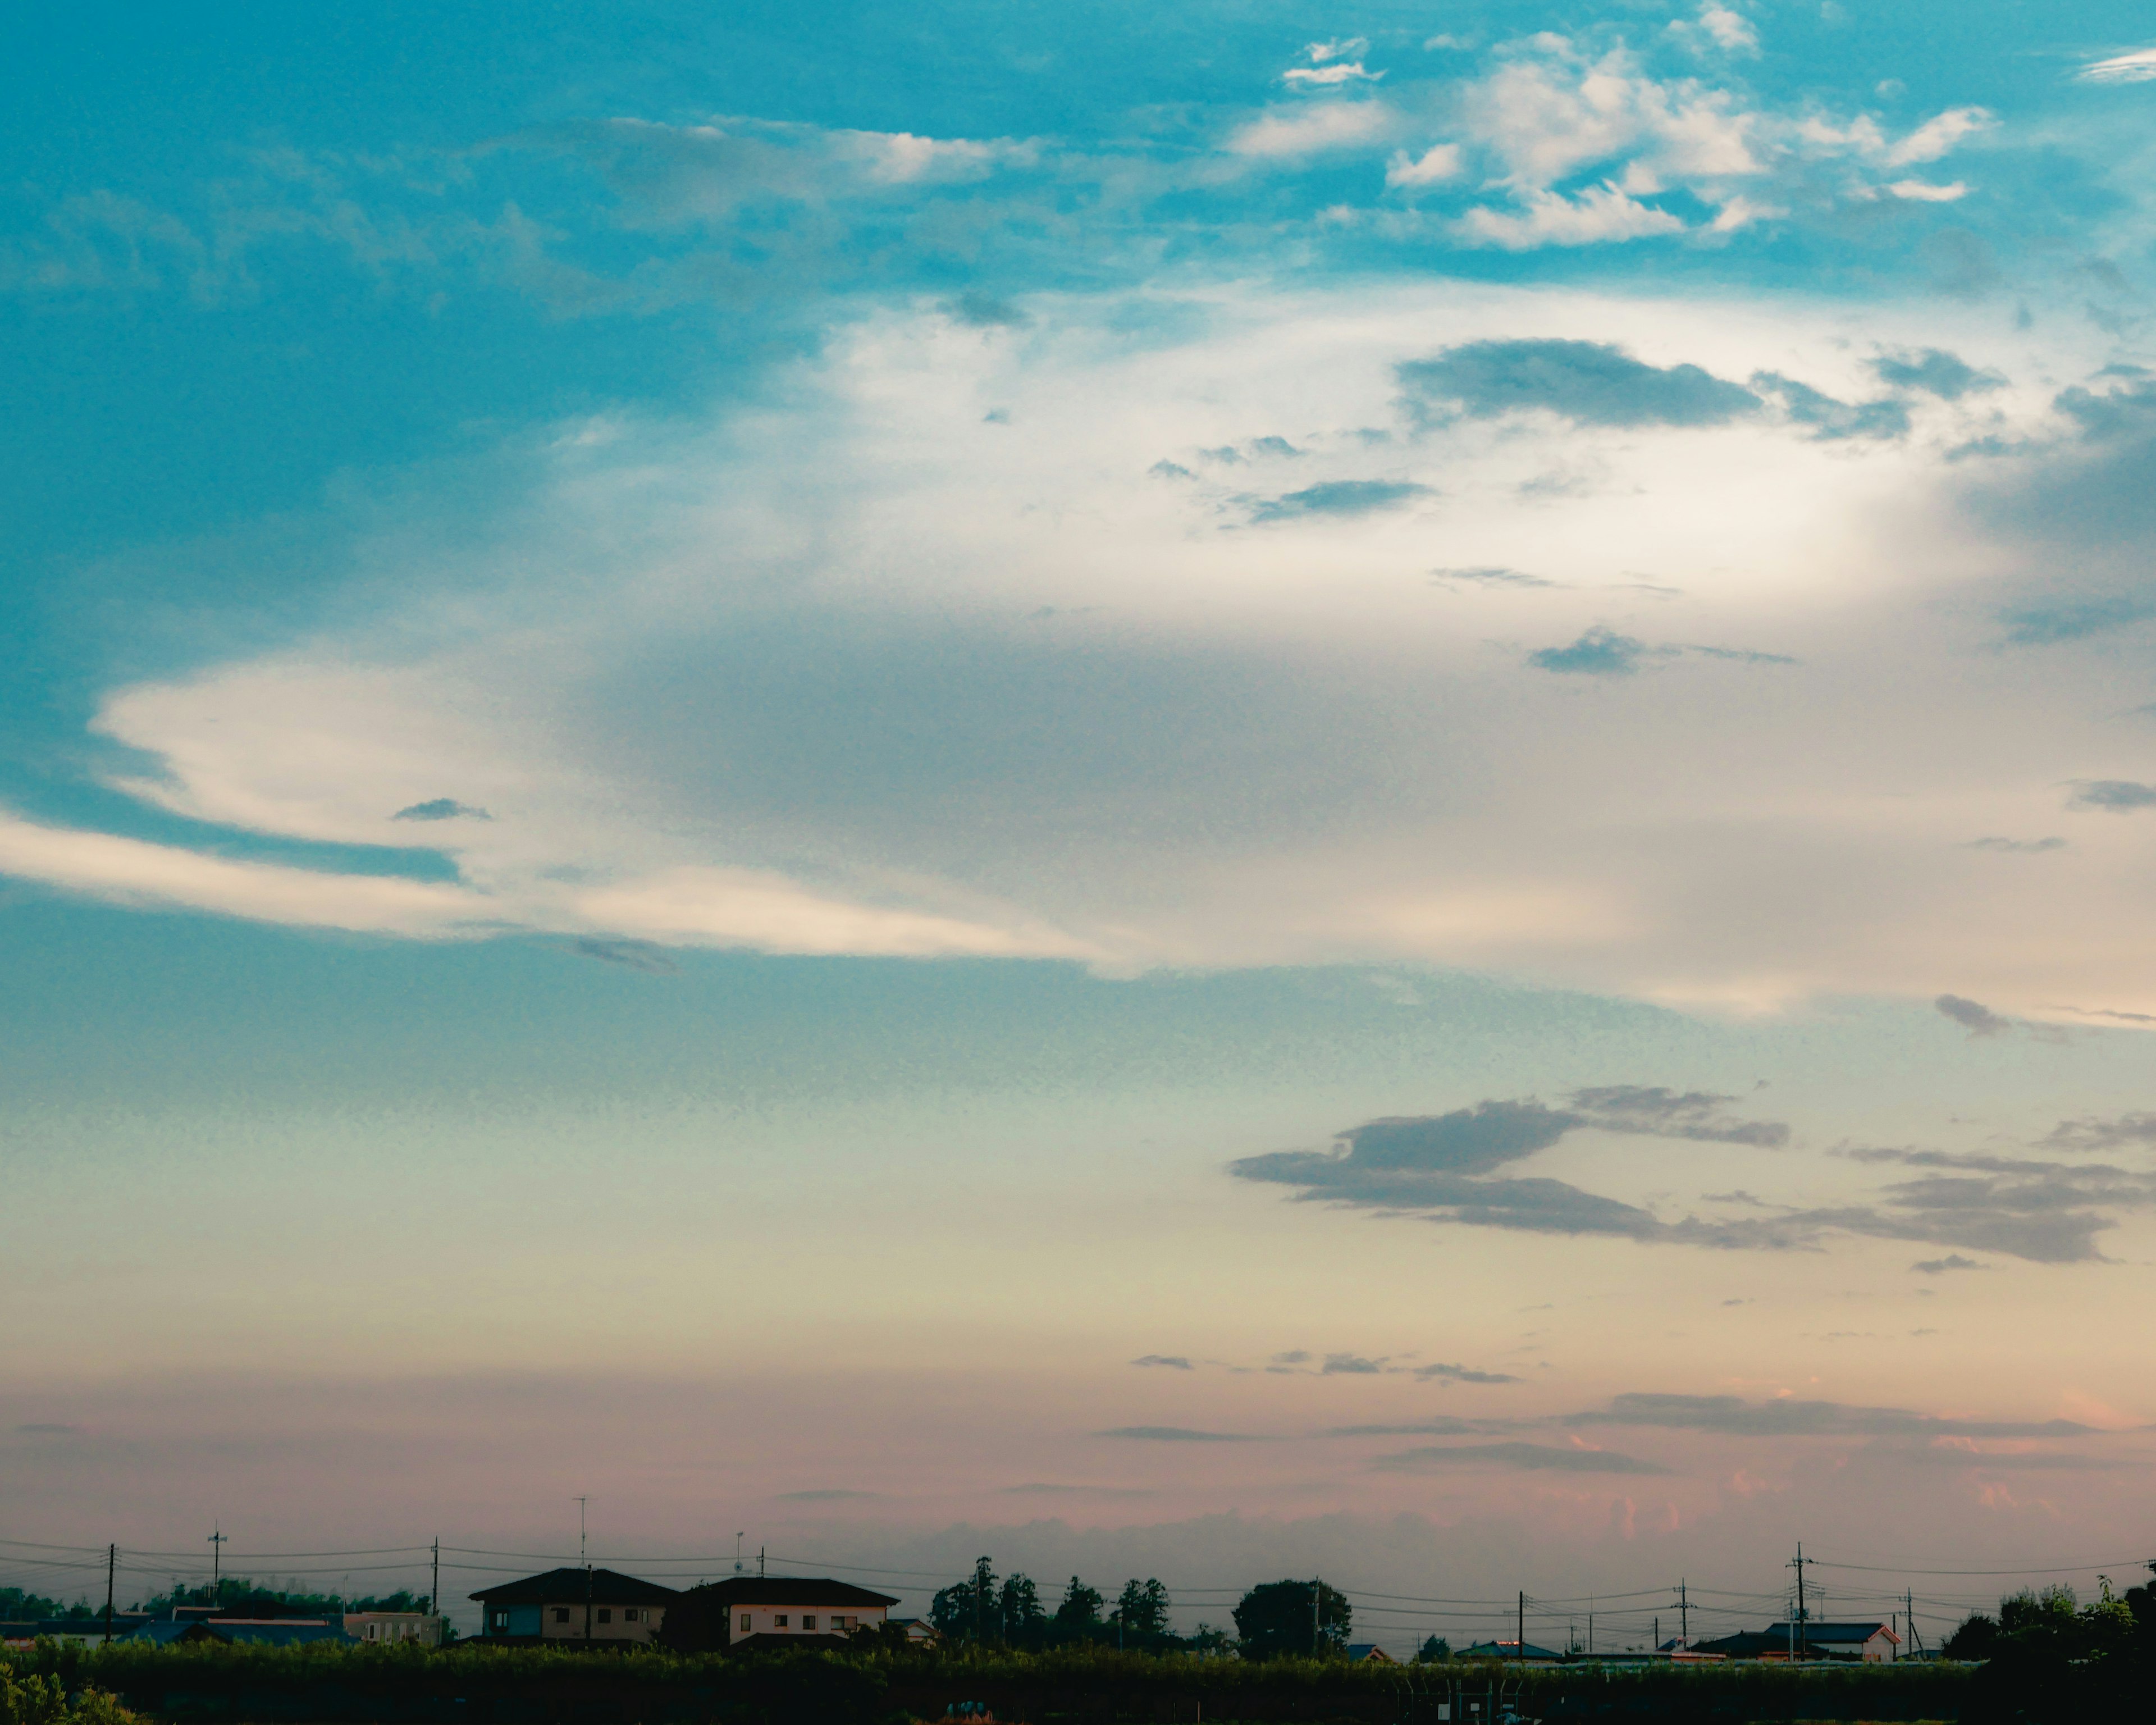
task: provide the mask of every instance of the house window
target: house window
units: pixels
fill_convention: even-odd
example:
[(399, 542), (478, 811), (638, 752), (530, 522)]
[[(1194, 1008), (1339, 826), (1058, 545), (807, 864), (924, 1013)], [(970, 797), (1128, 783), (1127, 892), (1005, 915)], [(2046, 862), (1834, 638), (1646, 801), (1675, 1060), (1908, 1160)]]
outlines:
[(778, 1614), (774, 1616), (773, 1621), (775, 1627), (782, 1629), (788, 1627), (789, 1620), (788, 1615), (785, 1614)]
[(570, 1620), (570, 1610), (568, 1607), (557, 1606), (553, 1609), (553, 1620), (557, 1624), (567, 1624)]
[(495, 1611), (492, 1616), (493, 1627), (497, 1630), (506, 1630), (509, 1623), (509, 1613), (506, 1611)]
[(612, 1613), (610, 1608), (599, 1608), (596, 1613), (597, 1621), (600, 1624), (610, 1624), (612, 1620)]
[(749, 1614), (744, 1613), (740, 1615), (739, 1625), (740, 1631), (744, 1634), (750, 1632), (752, 1626), (752, 1619)]
[(803, 1620), (803, 1626), (805, 1631), (814, 1631), (816, 1628), (816, 1617), (813, 1615), (804, 1615)]
[(623, 1612), (623, 1622), (627, 1623), (634, 1623), (639, 1621), (640, 1618), (639, 1608), (625, 1608)]

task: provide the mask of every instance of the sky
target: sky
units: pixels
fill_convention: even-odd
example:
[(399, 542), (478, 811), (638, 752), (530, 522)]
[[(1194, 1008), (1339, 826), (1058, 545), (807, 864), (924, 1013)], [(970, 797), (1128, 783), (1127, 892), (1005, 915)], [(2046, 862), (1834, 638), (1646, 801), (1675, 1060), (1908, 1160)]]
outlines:
[(2156, 57), (2144, 8), (1828, 0), (1598, 4), (465, 4), (157, 8), (90, 3), (0, 23), (0, 1584), (81, 1591), (113, 1542), (138, 1594), (223, 1561), (246, 1574), (405, 1585), (439, 1538), (449, 1595), (572, 1553), (582, 1497), (597, 1558), (671, 1581), (729, 1572), (735, 1553), (887, 1584), (915, 1611), (982, 1552), (1043, 1579), (1159, 1575), (1187, 1628), (1264, 1579), (1322, 1572), (1381, 1642), (1485, 1635), (1523, 1588), (1549, 1640), (1586, 1615), (1643, 1641), (1683, 1579), (1719, 1628), (1775, 1615), (1801, 1538), (1833, 1611), (1913, 1591), (1928, 1637), (2005, 1588), (2138, 1564), (2156, 1416), (2138, 1326), (2156, 1256)]

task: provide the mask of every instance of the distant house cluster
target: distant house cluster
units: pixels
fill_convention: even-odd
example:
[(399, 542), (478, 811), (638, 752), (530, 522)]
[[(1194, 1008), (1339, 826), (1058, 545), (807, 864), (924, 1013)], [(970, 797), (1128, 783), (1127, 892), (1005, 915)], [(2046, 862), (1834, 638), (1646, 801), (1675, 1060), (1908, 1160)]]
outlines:
[[(496, 1643), (648, 1642), (658, 1634), (669, 1608), (684, 1597), (682, 1592), (603, 1568), (564, 1568), (475, 1592), (471, 1597), (483, 1606), (481, 1639)], [(722, 1615), (726, 1645), (842, 1645), (854, 1632), (883, 1626), (896, 1598), (829, 1579), (739, 1576), (697, 1590), (701, 1606)]]
[(444, 1618), (423, 1612), (363, 1611), (332, 1616), (266, 1617), (240, 1615), (214, 1606), (177, 1606), (162, 1614), (123, 1613), (0, 1623), (0, 1645), (25, 1649), (41, 1638), (80, 1645), (97, 1645), (107, 1640), (157, 1646), (214, 1643), (287, 1646), (326, 1641), (378, 1645), (406, 1642), (430, 1646), (441, 1644), (446, 1635)]
[(1707, 1640), (1671, 1639), (1650, 1651), (1582, 1656), (1516, 1640), (1488, 1640), (1462, 1648), (1458, 1656), (1468, 1660), (1491, 1660), (1537, 1666), (1559, 1665), (1590, 1658), (1597, 1664), (1715, 1663), (1738, 1661), (1788, 1662), (1794, 1653), (1797, 1660), (1858, 1663), (1886, 1663), (1897, 1659), (1902, 1639), (1892, 1625), (1875, 1620), (1851, 1622), (1800, 1622), (1794, 1626), (1786, 1623)]

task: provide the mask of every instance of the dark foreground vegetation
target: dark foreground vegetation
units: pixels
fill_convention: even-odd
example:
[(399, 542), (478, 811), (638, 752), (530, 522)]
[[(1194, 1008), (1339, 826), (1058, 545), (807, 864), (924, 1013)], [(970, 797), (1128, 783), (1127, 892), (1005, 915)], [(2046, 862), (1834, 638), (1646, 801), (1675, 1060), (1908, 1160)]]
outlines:
[[(1983, 1675), (1964, 1666), (1787, 1669), (1769, 1666), (1603, 1671), (1587, 1666), (1529, 1670), (1460, 1663), (1389, 1667), (1302, 1658), (1254, 1661), (1077, 1646), (1045, 1651), (788, 1652), (756, 1657), (489, 1648), (468, 1643), (442, 1649), (349, 1646), (64, 1649), (49, 1644), (13, 1657), (16, 1675), (76, 1696), (93, 1687), (138, 1712), (181, 1725), (883, 1725), (909, 1719), (940, 1721), (972, 1702), (1029, 1725), (1436, 1725), (1440, 1702), (1450, 1701), (1455, 1722), (1502, 1719), (1508, 1708), (1531, 1720), (1625, 1722), (1627, 1725), (1739, 1725), (1747, 1722), (1969, 1720)], [(0, 1725), (127, 1725), (122, 1717), (73, 1718), (0, 1719)]]

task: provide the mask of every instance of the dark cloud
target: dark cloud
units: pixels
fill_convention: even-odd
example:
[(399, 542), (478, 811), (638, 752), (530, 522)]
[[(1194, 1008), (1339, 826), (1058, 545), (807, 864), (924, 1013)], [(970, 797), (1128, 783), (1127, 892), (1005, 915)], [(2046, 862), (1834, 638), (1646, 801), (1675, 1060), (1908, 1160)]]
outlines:
[(1253, 523), (1269, 523), (1317, 516), (1353, 516), (1371, 513), (1431, 493), (1431, 487), (1409, 482), (1378, 480), (1337, 480), (1321, 483), (1276, 498), (1259, 501), (1250, 512)]
[(2137, 782), (2104, 779), (2071, 781), (2074, 790), (2067, 805), (2071, 808), (2123, 812), (2156, 806), (2156, 787)]
[(1788, 655), (1750, 649), (1696, 644), (1650, 644), (1598, 624), (1588, 629), (1568, 647), (1540, 649), (1527, 655), (1528, 664), (1553, 673), (1604, 676), (1627, 676), (1634, 674), (1643, 662), (1670, 660), (1689, 654), (1727, 661), (1758, 665), (1793, 665), (1799, 662)]
[(1413, 1376), (1426, 1381), (1454, 1382), (1486, 1385), (1517, 1383), (1523, 1380), (1512, 1374), (1471, 1369), (1457, 1363), (1434, 1363), (1414, 1368)]
[(837, 1502), (876, 1498), (883, 1495), (871, 1491), (839, 1488), (823, 1488), (777, 1493), (774, 1501), (806, 1502)]
[(1965, 1028), (1975, 1037), (1994, 1036), (2014, 1029), (2013, 1021), (1996, 1014), (1977, 1001), (1944, 993), (1933, 1003), (1938, 1012)]
[(1601, 676), (1628, 676), (1635, 674), (1641, 660), (1671, 656), (1672, 649), (1655, 647), (1636, 639), (1618, 634), (1599, 624), (1584, 632), (1568, 647), (1543, 649), (1527, 655), (1527, 663), (1539, 669), (1558, 674)]
[(2046, 645), (2081, 639), (2121, 629), (2156, 616), (2156, 598), (2135, 593), (2082, 599), (2049, 601), (2005, 611), (1999, 617), (2008, 643), (2019, 645)]
[(1448, 567), (1430, 570), (1431, 579), (1446, 586), (1460, 582), (1484, 587), (1512, 587), (1523, 588), (1554, 588), (1559, 583), (1507, 567)]
[(1178, 463), (1163, 459), (1156, 462), (1147, 471), (1150, 475), (1161, 478), (1189, 480), (1194, 477), (1191, 470)]
[(1930, 1276), (1936, 1276), (1949, 1272), (1981, 1271), (1989, 1266), (1958, 1254), (1949, 1254), (1941, 1258), (1915, 1262), (1910, 1266), (1913, 1271)]
[(1267, 435), (1253, 439), (1248, 446), (1253, 455), (1265, 455), (1282, 458), (1300, 458), (1305, 452), (1278, 435)]
[(1575, 1091), (1558, 1110), (1532, 1099), (1486, 1102), (1444, 1116), (1377, 1120), (1341, 1134), (1333, 1150), (1278, 1152), (1242, 1158), (1229, 1165), (1235, 1177), (1291, 1187), (1296, 1200), (1459, 1224), (1739, 1250), (1818, 1250), (1830, 1236), (1846, 1235), (1994, 1252), (2045, 1263), (2099, 1260), (2096, 1236), (2117, 1224), (2109, 1211), (2156, 1206), (2156, 1178), (2104, 1166), (1890, 1148), (1847, 1152), (1861, 1163), (1891, 1163), (1921, 1172), (1881, 1189), (1869, 1202), (1812, 1209), (1761, 1206), (1758, 1214), (1724, 1220), (1688, 1215), (1676, 1221), (1555, 1179), (1511, 1177), (1499, 1171), (1581, 1129), (1770, 1148), (1787, 1143), (1787, 1128), (1776, 1122), (1745, 1120), (1727, 1112), (1728, 1097), (1640, 1086), (1612, 1086)]
[(1313, 1357), (1306, 1351), (1297, 1349), (1277, 1353), (1271, 1357), (1271, 1363), (1276, 1365), (1292, 1365), (1307, 1363)]
[(444, 797), (410, 805), (398, 811), (393, 819), (430, 822), (460, 818), (489, 820), (492, 818), (486, 810)]
[(1635, 359), (1618, 347), (1574, 339), (1485, 340), (1450, 347), (1429, 359), (1404, 362), (1396, 368), (1411, 412), (1426, 424), (1460, 415), (1481, 418), (1533, 409), (1549, 412), (1584, 424), (1626, 428), (1655, 424), (1697, 426), (1720, 424), (1758, 411), (1763, 403), (1752, 391), (1687, 363), (1661, 368)]
[(664, 950), (648, 942), (635, 940), (581, 937), (573, 942), (573, 949), (583, 956), (650, 974), (675, 974), (679, 969), (675, 963)]
[(1350, 1438), (1416, 1435), (1452, 1436), (1486, 1435), (1494, 1430), (1508, 1429), (1514, 1422), (1475, 1421), (1448, 1417), (1439, 1417), (1412, 1423), (1393, 1425), (1368, 1425), (1332, 1428), (1319, 1435), (1329, 1438)]
[(1432, 1471), (1461, 1466), (1497, 1466), (1519, 1470), (1666, 1476), (1671, 1470), (1658, 1464), (1614, 1452), (1539, 1445), (1517, 1440), (1453, 1445), (1420, 1447), (1378, 1459), (1372, 1466), (1383, 1471), (1410, 1472)]
[(1004, 1495), (1081, 1495), (1116, 1497), (1142, 1497), (1155, 1495), (1150, 1489), (1039, 1482), (1030, 1482), (1001, 1488)]
[(1558, 1424), (1571, 1427), (1610, 1425), (1697, 1431), (1736, 1436), (1881, 1437), (1894, 1436), (2020, 1439), (2090, 1435), (2096, 1429), (2071, 1421), (1984, 1421), (1936, 1416), (1901, 1409), (1784, 1399), (1749, 1403), (1737, 1396), (1702, 1396), (1635, 1393), (1614, 1396), (1607, 1407), (1560, 1417)]
[[(2045, 1140), (2046, 1146), (2081, 1150), (2107, 1150), (2122, 1147), (2156, 1148), (2156, 1113), (2131, 1112), (2107, 1120), (2090, 1116), (2076, 1121), (2061, 1122)], [(2141, 1018), (2136, 1014), (2115, 1014), (2123, 1017)]]
[(2004, 854), (2040, 854), (2068, 847), (2068, 841), (2060, 836), (2047, 836), (2035, 840), (2018, 840), (2002, 836), (1987, 836), (1967, 842), (1964, 847)]
[(1384, 1360), (1368, 1358), (1350, 1353), (1335, 1353), (1326, 1355), (1322, 1369), (1321, 1375), (1365, 1375), (1383, 1373), (1387, 1368)]
[(1143, 1368), (1160, 1367), (1187, 1371), (1194, 1369), (1191, 1361), (1185, 1357), (1149, 1354), (1130, 1362), (1132, 1365)]
[(2079, 386), (2068, 388), (2053, 399), (2055, 408), (2078, 423), (2086, 439), (2097, 442), (2146, 437), (2156, 426), (2156, 378), (2141, 367), (2120, 364), (2107, 366), (2094, 375), (2110, 387), (2097, 392)]
[(1974, 368), (1950, 352), (1928, 347), (1912, 352), (1882, 355), (1871, 361), (1872, 369), (1881, 381), (1892, 388), (1922, 391), (1949, 401), (2004, 387), (2007, 380), (1999, 372)]
[(974, 327), (1024, 327), (1032, 321), (1029, 316), (1009, 301), (976, 290), (967, 291), (945, 305), (942, 309), (956, 321)]
[(1763, 372), (1751, 377), (1751, 387), (1778, 404), (1790, 424), (1808, 428), (1815, 442), (1855, 439), (1891, 439), (1906, 435), (1910, 424), (1907, 408), (1902, 402), (1889, 398), (1857, 403), (1845, 403), (1801, 382), (1777, 373)]
[(1218, 1433), (1170, 1426), (1141, 1425), (1111, 1429), (1095, 1433), (1099, 1437), (1165, 1442), (1229, 1442), (1257, 1440), (1251, 1435)]

